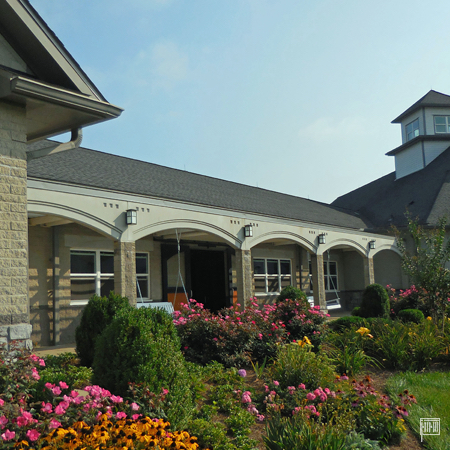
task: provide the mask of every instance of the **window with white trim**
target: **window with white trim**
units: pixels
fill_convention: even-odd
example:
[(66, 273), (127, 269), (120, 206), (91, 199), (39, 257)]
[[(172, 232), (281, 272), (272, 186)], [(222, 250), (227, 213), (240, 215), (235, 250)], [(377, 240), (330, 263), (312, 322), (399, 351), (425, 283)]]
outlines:
[(92, 295), (96, 294), (100, 296), (108, 296), (110, 292), (114, 290), (114, 252), (95, 250), (74, 250), (70, 252), (70, 268), (71, 290), (71, 300), (75, 302), (84, 301), (88, 300)]
[(408, 141), (418, 136), (419, 136), (419, 119), (415, 119), (414, 121), (406, 125), (406, 141)]
[[(324, 283), (326, 291), (338, 291), (338, 278), (337, 261), (323, 261), (324, 275)], [(310, 282), (310, 290), (313, 291), (312, 274), (312, 264), (310, 260), (309, 264)]]
[(137, 287), (137, 298), (148, 299), (149, 297), (149, 257), (148, 253), (136, 253), (136, 265)]
[(253, 258), (254, 281), (256, 294), (261, 293), (271, 294), (278, 293), (284, 288), (292, 284), (291, 265), (291, 261), (288, 259), (262, 258)]
[(450, 116), (434, 116), (434, 121), (435, 133), (450, 133)]

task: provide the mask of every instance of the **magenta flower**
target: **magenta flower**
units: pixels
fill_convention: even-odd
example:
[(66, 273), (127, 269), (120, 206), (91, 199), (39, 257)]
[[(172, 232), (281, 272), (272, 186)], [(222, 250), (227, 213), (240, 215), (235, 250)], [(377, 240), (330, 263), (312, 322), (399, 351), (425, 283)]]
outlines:
[(116, 417), (118, 419), (123, 419), (127, 417), (126, 413), (119, 411), (121, 412), (117, 412)]
[(312, 401), (313, 400), (317, 397), (314, 395), (315, 394), (311, 392), (307, 394), (306, 397), (307, 399)]
[(60, 387), (56, 386), (52, 388), (51, 389), (51, 390), (54, 396), (55, 395), (60, 395), (61, 393), (62, 392)]
[(60, 422), (54, 418), (52, 418), (49, 424), (49, 428), (52, 429), (56, 429), (61, 427), (62, 426), (61, 422)]
[(42, 406), (41, 411), (45, 413), (51, 413), (53, 411), (52, 407), (53, 406), (49, 403), (42, 402)]
[(59, 385), (61, 388), (62, 389), (66, 389), (70, 386), (66, 385), (68, 384), (62, 381), (61, 382), (60, 380)]
[(37, 430), (33, 429), (29, 429), (26, 434), (30, 441), (36, 441), (40, 437), (40, 433)]
[(279, 382), (275, 380), (274, 379), (273, 383), (275, 386), (279, 386)]
[(131, 409), (135, 411), (139, 410), (140, 409), (139, 405), (138, 405), (134, 402), (132, 403), (131, 404)]
[(0, 416), (0, 429), (3, 429), (8, 422), (8, 418), (7, 420), (6, 416)]
[(299, 384), (298, 388), (303, 390), (307, 389), (306, 388), (305, 384), (301, 383), (302, 384)]
[(111, 397), (110, 397), (113, 402), (116, 403), (121, 403), (123, 402), (123, 398), (119, 396), (112, 395)]
[(4, 405), (4, 400), (2, 399), (0, 399), (0, 407)]
[(135, 420), (139, 420), (137, 419), (143, 415), (141, 414), (135, 414), (133, 415), (132, 416), (132, 420), (137, 421)]
[(4, 441), (9, 441), (15, 438), (15, 432), (8, 429), (8, 430), (5, 431), (1, 436)]
[(238, 375), (242, 377), (246, 377), (247, 374), (245, 369), (241, 369), (239, 370), (238, 371)]

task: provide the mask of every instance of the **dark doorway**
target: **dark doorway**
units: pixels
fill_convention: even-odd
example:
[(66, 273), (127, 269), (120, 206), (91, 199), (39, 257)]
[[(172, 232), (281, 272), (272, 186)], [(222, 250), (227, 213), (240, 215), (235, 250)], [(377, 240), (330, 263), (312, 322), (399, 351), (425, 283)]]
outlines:
[(190, 250), (190, 275), (192, 298), (204, 304), (205, 308), (215, 312), (229, 305), (226, 291), (227, 287), (225, 265), (225, 253), (221, 251), (195, 250)]

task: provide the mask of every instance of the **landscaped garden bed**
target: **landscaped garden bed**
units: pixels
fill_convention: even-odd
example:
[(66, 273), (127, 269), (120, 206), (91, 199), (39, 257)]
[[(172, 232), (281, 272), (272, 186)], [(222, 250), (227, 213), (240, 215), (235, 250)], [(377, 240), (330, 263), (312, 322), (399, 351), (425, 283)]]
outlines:
[[(417, 418), (422, 414), (441, 414), (442, 427), (448, 428), (448, 402), (436, 403), (440, 396), (432, 393), (430, 379), (439, 378), (433, 385), (448, 383), (447, 369), (450, 325), (425, 318), (417, 323), (381, 318), (349, 317), (331, 321), (316, 308), (311, 308), (301, 292), (292, 292), (294, 298), (282, 298), (274, 305), (261, 307), (253, 300), (245, 310), (237, 306), (213, 315), (194, 300), (173, 318), (163, 311), (131, 308), (119, 297), (93, 298), (86, 308), (78, 333), (77, 353), (40, 358), (24, 351), (2, 353), (0, 367), (0, 432), (2, 448), (42, 449), (181, 448), (225, 450), (242, 449), (340, 449), (419, 448)], [(425, 437), (425, 442), (438, 449), (435, 438)], [(419, 383), (409, 374), (412, 370), (416, 377), (432, 377)], [(79, 363), (90, 359), (90, 368)]]

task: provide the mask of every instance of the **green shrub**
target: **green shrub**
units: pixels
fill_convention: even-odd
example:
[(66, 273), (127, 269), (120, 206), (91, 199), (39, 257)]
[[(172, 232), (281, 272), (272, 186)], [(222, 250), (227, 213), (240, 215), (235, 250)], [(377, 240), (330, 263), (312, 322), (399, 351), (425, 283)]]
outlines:
[(399, 319), (404, 322), (412, 322), (417, 324), (421, 322), (425, 319), (423, 312), (417, 309), (405, 309), (399, 311), (398, 316)]
[(75, 333), (76, 347), (76, 351), (82, 365), (89, 367), (92, 366), (94, 355), (96, 339), (111, 322), (118, 311), (125, 308), (131, 308), (128, 299), (114, 294), (112, 291), (108, 297), (100, 297), (96, 295), (92, 296), (83, 311), (81, 318), (80, 324), (76, 329)]
[(351, 315), (356, 317), (360, 317), (360, 315), (361, 307), (357, 306), (359, 307), (356, 307), (352, 310)]
[(94, 373), (93, 382), (109, 390), (117, 395), (126, 396), (129, 382), (138, 383), (144, 383), (149, 390), (157, 394), (163, 389), (168, 389), (167, 403), (170, 407), (166, 412), (168, 419), (174, 428), (184, 428), (193, 411), (193, 392), (183, 356), (180, 350), (180, 343), (171, 316), (164, 311), (157, 309), (122, 309), (97, 340), (93, 367)]
[(369, 317), (378, 317), (387, 318), (389, 317), (390, 309), (389, 297), (387, 292), (385, 288), (378, 284), (373, 284), (366, 287), (363, 293), (361, 306), (359, 312), (358, 311), (359, 316), (368, 318)]
[(287, 299), (294, 300), (303, 300), (307, 303), (307, 297), (305, 293), (300, 289), (296, 288), (292, 286), (288, 286), (284, 288), (283, 288), (280, 294), (277, 298), (277, 301), (283, 301)]
[(328, 324), (329, 328), (336, 331), (345, 329), (350, 328), (353, 326), (361, 326), (361, 325), (364, 321), (364, 319), (359, 317), (351, 316), (344, 316), (331, 321)]
[(334, 379), (334, 368), (331, 361), (325, 354), (312, 352), (310, 346), (302, 346), (295, 343), (291, 343), (279, 347), (277, 358), (268, 371), (270, 379), (279, 381), (280, 389), (287, 389), (288, 386), (297, 386), (302, 382), (306, 387), (306, 389), (315, 389), (319, 386), (324, 388), (332, 386)]

